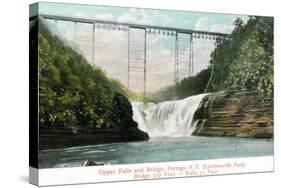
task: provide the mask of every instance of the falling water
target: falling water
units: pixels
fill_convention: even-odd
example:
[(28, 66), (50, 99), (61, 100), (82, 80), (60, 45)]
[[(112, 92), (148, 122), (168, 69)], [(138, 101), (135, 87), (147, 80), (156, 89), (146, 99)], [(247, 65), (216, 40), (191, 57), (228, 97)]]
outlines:
[(156, 104), (150, 103), (144, 106), (142, 102), (132, 102), (133, 110), (133, 119), (137, 122), (140, 129), (148, 133), (150, 137), (165, 136), (174, 137), (191, 136), (192, 133), (197, 123), (193, 121), (193, 116), (199, 105), (203, 97), (208, 94), (201, 94), (186, 98), (181, 100), (167, 101)]
[(253, 157), (264, 156), (273, 156), (273, 141), (262, 139), (246, 139), (231, 137), (189, 137), (194, 130), (196, 123), (193, 119), (194, 114), (205, 94), (200, 95), (194, 96), (182, 100), (172, 101), (168, 101), (157, 104), (150, 103), (144, 106), (141, 102), (132, 102), (134, 112), (133, 117), (138, 123), (140, 129), (149, 133), (150, 137), (155, 137), (148, 141), (138, 142), (128, 142), (103, 144), (82, 146), (58, 149), (44, 150), (39, 150), (39, 168), (81, 167), (85, 160), (100, 161), (105, 161), (111, 164), (130, 164), (160, 162), (185, 161), (198, 160), (207, 160), (219, 158)]

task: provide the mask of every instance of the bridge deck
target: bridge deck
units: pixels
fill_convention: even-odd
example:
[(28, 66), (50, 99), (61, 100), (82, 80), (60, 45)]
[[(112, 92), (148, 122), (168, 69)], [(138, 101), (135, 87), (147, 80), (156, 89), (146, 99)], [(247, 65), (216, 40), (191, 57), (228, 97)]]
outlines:
[[(92, 19), (80, 18), (71, 17), (52, 15), (40, 14), (39, 16), (46, 19), (58, 20), (65, 21), (83, 23), (91, 24), (100, 23), (98, 24), (116, 25), (123, 26), (131, 28), (136, 28), (150, 30), (157, 30), (175, 32), (179, 33), (194, 34), (200, 34), (205, 35), (220, 36), (224, 37), (230, 34), (225, 33), (213, 32), (204, 31), (187, 29), (170, 27), (159, 26), (149, 25), (140, 24), (128, 23), (120, 22), (108, 21)], [(31, 20), (37, 17), (38, 16), (34, 16), (29, 18)]]

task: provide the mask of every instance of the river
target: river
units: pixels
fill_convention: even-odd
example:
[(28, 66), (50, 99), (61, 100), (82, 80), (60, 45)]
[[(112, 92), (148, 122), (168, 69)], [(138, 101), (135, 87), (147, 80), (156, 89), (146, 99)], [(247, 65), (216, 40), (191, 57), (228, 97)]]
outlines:
[(262, 156), (269, 156), (273, 155), (273, 139), (248, 139), (229, 137), (205, 137), (191, 136), (196, 124), (193, 120), (194, 114), (205, 94), (198, 95), (175, 101), (168, 101), (156, 104), (150, 103), (144, 106), (141, 102), (132, 102), (133, 112), (133, 119), (138, 123), (139, 129), (147, 132), (151, 140), (139, 142), (116, 143), (74, 147), (61, 149), (43, 150), (39, 151), (39, 168), (76, 167), (81, 166), (84, 161), (88, 159), (95, 161), (104, 161), (110, 164), (129, 164), (140, 163), (163, 162), (176, 161), (199, 160), (225, 158), (247, 157)]

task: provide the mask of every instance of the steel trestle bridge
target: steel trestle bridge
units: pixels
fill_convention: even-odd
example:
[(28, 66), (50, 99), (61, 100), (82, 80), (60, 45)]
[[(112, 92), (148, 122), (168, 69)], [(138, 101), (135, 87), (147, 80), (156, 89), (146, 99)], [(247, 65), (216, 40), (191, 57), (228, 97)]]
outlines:
[[(124, 31), (128, 33), (128, 56), (127, 79), (127, 86), (128, 90), (131, 90), (134, 83), (141, 85), (143, 93), (143, 100), (145, 101), (146, 94), (147, 68), (147, 34), (161, 35), (165, 35), (174, 37), (175, 44), (174, 45), (175, 54), (174, 74), (174, 82), (175, 86), (181, 81), (180, 74), (182, 74), (188, 77), (193, 75), (194, 67), (194, 58), (193, 43), (194, 39), (212, 40), (223, 39), (229, 35), (225, 33), (211, 32), (178, 28), (139, 24), (108, 21), (91, 19), (79, 18), (60, 16), (40, 14), (39, 17), (48, 20), (61, 21), (71, 22), (75, 24), (77, 23), (92, 24), (92, 38), (91, 42), (93, 43), (91, 52), (92, 54), (92, 63), (95, 63), (95, 30), (98, 29), (113, 30)], [(30, 17), (31, 20), (39, 16)]]

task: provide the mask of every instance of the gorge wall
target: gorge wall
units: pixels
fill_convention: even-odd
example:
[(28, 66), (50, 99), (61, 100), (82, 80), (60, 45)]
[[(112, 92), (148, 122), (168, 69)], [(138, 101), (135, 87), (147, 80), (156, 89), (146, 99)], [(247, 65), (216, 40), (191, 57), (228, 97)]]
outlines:
[(259, 93), (255, 92), (246, 92), (229, 91), (225, 92), (221, 92), (208, 95), (204, 97), (195, 113), (194, 117), (194, 121), (198, 121), (196, 127), (192, 135), (201, 136), (229, 136), (249, 138), (273, 138), (273, 99), (264, 99)]

